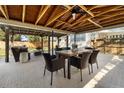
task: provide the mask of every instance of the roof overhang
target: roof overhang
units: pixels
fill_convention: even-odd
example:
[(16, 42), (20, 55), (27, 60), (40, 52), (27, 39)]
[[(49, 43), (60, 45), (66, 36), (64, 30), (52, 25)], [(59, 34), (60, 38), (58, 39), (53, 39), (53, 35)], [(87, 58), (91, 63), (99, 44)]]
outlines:
[(117, 24), (119, 25), (115, 25), (102, 28), (92, 30), (84, 31), (83, 31), (76, 34), (88, 33), (100, 31), (105, 30), (111, 29), (115, 28), (124, 27), (124, 24)]
[(28, 23), (23, 23), (18, 21), (5, 19), (4, 18), (0, 18), (0, 24), (7, 26), (13, 26), (17, 27), (30, 29), (39, 30), (43, 31), (50, 32), (54, 31), (55, 33), (66, 34), (74, 34), (74, 32), (67, 31), (63, 30), (56, 29), (48, 27), (41, 26), (35, 25)]

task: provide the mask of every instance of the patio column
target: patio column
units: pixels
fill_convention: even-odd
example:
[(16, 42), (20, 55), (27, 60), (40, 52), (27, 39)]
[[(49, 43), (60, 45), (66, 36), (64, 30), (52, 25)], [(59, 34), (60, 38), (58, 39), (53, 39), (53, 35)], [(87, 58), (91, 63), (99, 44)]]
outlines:
[(41, 42), (42, 52), (43, 50), (43, 36), (41, 36)]
[(7, 27), (5, 27), (5, 62), (9, 62), (9, 28)]
[(104, 55), (106, 52), (106, 41), (104, 39)]
[(48, 36), (48, 53), (50, 53), (50, 36)]
[(54, 51), (53, 48), (54, 47), (53, 43), (54, 39), (53, 41), (54, 37), (54, 32), (52, 30), (52, 56)]
[(58, 48), (59, 46), (59, 42), (60, 44), (59, 39), (59, 37), (57, 37), (58, 43), (57, 41)]
[(13, 41), (14, 39), (14, 33), (12, 33), (11, 39), (11, 43), (13, 47), (14, 45)]
[(74, 34), (74, 44), (76, 44), (76, 34)]
[(68, 47), (68, 34), (66, 37), (66, 47)]

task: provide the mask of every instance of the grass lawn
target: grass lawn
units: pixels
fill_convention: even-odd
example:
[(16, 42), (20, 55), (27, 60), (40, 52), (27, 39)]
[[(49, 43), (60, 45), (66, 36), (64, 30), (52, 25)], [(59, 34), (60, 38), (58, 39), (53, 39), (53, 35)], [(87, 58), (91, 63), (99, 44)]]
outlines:
[(4, 57), (5, 55), (5, 50), (4, 49), (0, 49), (0, 57)]

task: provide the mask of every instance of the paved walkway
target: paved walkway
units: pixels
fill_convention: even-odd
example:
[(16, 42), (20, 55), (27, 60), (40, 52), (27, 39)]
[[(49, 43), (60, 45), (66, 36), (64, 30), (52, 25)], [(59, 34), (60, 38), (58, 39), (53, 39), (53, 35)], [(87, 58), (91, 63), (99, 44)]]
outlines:
[(50, 86), (50, 72), (47, 71), (45, 77), (43, 77), (44, 64), (44, 60), (42, 56), (34, 57), (32, 57), (31, 61), (27, 63), (21, 63), (19, 62), (15, 63), (13, 59), (14, 58), (11, 58), (9, 63), (5, 63), (3, 58), (0, 59), (0, 87), (4, 87), (9, 88), (13, 87), (14, 88), (35, 88), (54, 87), (62, 87), (69, 88), (69, 87), (73, 88), (94, 87), (103, 87), (101, 88), (108, 87), (124, 87), (124, 73), (123, 75), (124, 67), (124, 57), (122, 56), (115, 56), (107, 54), (99, 54), (98, 56), (99, 68), (97, 71), (96, 66), (95, 64), (94, 67), (94, 74), (89, 75), (88, 73), (88, 69), (83, 70), (83, 80), (84, 81), (80, 82), (80, 71), (73, 67), (71, 67), (72, 71), (71, 72), (72, 76), (71, 80), (65, 79), (63, 76), (63, 70), (61, 70), (57, 72), (54, 73), (53, 82), (53, 86)]

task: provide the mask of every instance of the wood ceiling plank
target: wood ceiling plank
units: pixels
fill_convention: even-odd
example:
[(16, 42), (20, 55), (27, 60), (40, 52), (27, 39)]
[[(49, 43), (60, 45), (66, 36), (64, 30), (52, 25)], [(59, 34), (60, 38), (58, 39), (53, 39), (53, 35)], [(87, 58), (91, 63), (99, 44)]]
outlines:
[(68, 23), (60, 20), (56, 20), (56, 21), (60, 22), (56, 24), (52, 27), (57, 27), (63, 24), (65, 24), (69, 26), (70, 25), (72, 25)]
[[(102, 24), (104, 27), (102, 28), (100, 29), (105, 29), (103, 28), (108, 26), (117, 25), (124, 22), (124, 16), (120, 17), (119, 16), (117, 20), (116, 17), (114, 20), (110, 20), (105, 22)], [(76, 31), (80, 30), (85, 31), (92, 30), (93, 29), (92, 26), (85, 26), (87, 27), (83, 28), (76, 29)], [(119, 19), (120, 19), (120, 20), (119, 21)], [(106, 25), (104, 25), (104, 24), (105, 24)], [(97, 27), (97, 29), (98, 29), (98, 28)]]
[(26, 21), (25, 20), (26, 9), (26, 5), (23, 5), (22, 16), (22, 22)]
[(104, 25), (105, 24), (110, 23), (108, 22), (112, 23), (111, 22), (113, 23), (115, 20), (115, 22), (123, 19), (124, 17), (124, 15), (120, 15), (122, 16), (117, 16), (110, 19), (107, 19), (100, 23)]
[[(60, 22), (58, 22), (58, 24), (57, 25), (60, 26), (61, 25), (60, 30), (63, 25), (71, 25), (70, 23), (68, 23), (68, 20), (71, 18), (71, 12), (70, 11), (63, 15), (63, 16), (56, 20), (56, 21), (60, 21)], [(59, 24), (60, 24), (60, 25)], [(62, 25), (63, 24), (63, 25)]]
[(88, 21), (101, 28), (102, 28), (102, 26), (95, 22), (90, 19), (88, 19)]
[(46, 5), (44, 9), (43, 10), (41, 5), (41, 8), (36, 21), (35, 24), (36, 25), (40, 20), (50, 7), (50, 5), (47, 5), (47, 7)]
[(0, 10), (6, 19), (9, 19), (2, 5), (0, 5)]
[(103, 20), (111, 18), (119, 15), (124, 14), (124, 10), (120, 10), (122, 11), (118, 11), (112, 12), (108, 14), (105, 15), (107, 16), (97, 19), (96, 17), (96, 20), (102, 21)]
[(72, 7), (68, 5), (63, 5), (67, 8), (70, 9)]
[(55, 28), (56, 28), (61, 25), (65, 23), (62, 22), (59, 22), (55, 23), (56, 24), (52, 27)]
[[(102, 21), (106, 19), (107, 19), (120, 15), (124, 14), (124, 11), (122, 10), (118, 10), (120, 11), (110, 12), (105, 15), (107, 16), (103, 16), (99, 17), (99, 16), (95, 18), (95, 20)], [(81, 22), (78, 26), (72, 28), (72, 29), (76, 29), (77, 28), (82, 27), (83, 22), (82, 24)]]
[(92, 23), (87, 20), (88, 22), (85, 21), (78, 24), (78, 26), (76, 26), (70, 29), (72, 29), (72, 30), (82, 27), (86, 25), (90, 24)]
[(55, 16), (54, 17), (49, 19), (45, 26), (47, 26), (51, 24), (51, 23), (55, 21), (60, 17), (72, 9), (73, 7), (70, 8), (65, 10), (60, 13), (59, 13)]
[(120, 20), (108, 22), (104, 25), (104, 27), (117, 25), (123, 23), (124, 23), (124, 17), (123, 20)]
[[(107, 8), (103, 11), (100, 13), (94, 16), (96, 17), (104, 14), (116, 9), (121, 7), (123, 6), (111, 6), (113, 7), (109, 7), (109, 9)], [(72, 24), (72, 27), (76, 25), (76, 24), (81, 22), (83, 19), (83, 21), (87, 20), (94, 17), (89, 16), (88, 18), (88, 16), (84, 18), (82, 18), (82, 17), (78, 19), (75, 23)]]
[[(81, 9), (82, 9), (86, 12), (93, 17), (94, 17), (94, 15), (91, 11), (87, 10), (88, 9), (84, 6), (80, 5)], [(88, 19), (88, 21), (101, 28), (102, 28), (102, 26), (90, 19)]]
[(82, 9), (86, 12), (93, 17), (94, 17), (94, 14), (83, 5), (79, 5), (81, 9)]
[(90, 11), (94, 9), (104, 7), (108, 5), (95, 5), (93, 6), (89, 9)]
[(101, 11), (103, 12), (96, 14), (98, 15), (94, 15), (96, 16), (94, 17), (99, 16), (106, 13), (110, 12), (123, 6), (121, 5), (114, 5), (116, 6), (112, 6), (108, 8), (104, 9), (104, 11)]
[[(80, 13), (79, 15), (78, 13), (75, 18), (75, 20), (71, 17), (71, 18), (66, 21), (71, 24), (72, 23), (76, 20), (77, 19), (81, 17)], [(62, 25), (60, 29), (62, 29), (66, 28), (66, 24)], [(70, 26), (71, 28), (71, 25)]]

